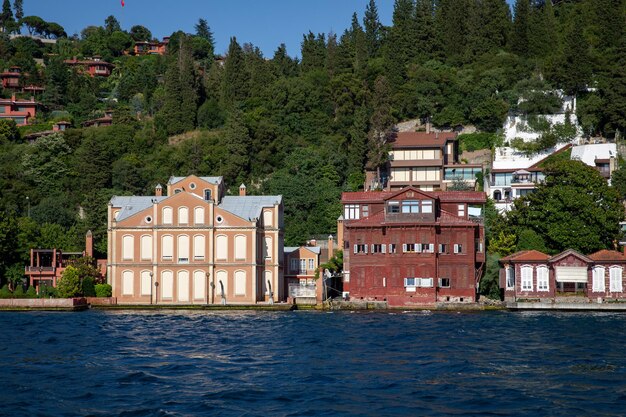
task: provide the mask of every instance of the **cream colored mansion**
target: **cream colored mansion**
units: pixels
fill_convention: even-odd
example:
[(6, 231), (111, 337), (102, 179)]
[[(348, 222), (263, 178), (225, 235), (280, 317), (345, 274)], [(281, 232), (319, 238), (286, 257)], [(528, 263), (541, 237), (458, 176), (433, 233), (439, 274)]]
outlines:
[(249, 304), (284, 300), (283, 267), (283, 211), (282, 196), (246, 196), (245, 186), (241, 186), (239, 196), (226, 196), (222, 177), (192, 177), (171, 177), (167, 184), (167, 196), (162, 196), (162, 187), (157, 184), (155, 196), (114, 196), (108, 206), (108, 262), (107, 279), (119, 304)]

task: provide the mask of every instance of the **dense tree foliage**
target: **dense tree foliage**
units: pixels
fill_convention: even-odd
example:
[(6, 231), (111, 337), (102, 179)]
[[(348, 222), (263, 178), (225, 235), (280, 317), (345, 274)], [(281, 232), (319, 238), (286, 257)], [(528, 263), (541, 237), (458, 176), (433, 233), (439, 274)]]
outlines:
[[(23, 16), (22, 1), (4, 1), (0, 18), (0, 62), (4, 68), (18, 64), (22, 69), (22, 83), (44, 86), (46, 91), (36, 97), (43, 105), (33, 125), (17, 129), (8, 121), (0, 124), (0, 225), (8, 231), (2, 247), (3, 270), (24, 261), (28, 248), (35, 245), (80, 251), (85, 231), (93, 230), (98, 257), (106, 251), (106, 203), (112, 195), (152, 193), (154, 185), (167, 182), (169, 175), (222, 175), (233, 192), (243, 181), (251, 193), (281, 193), (285, 197), (287, 245), (302, 243), (314, 233), (335, 233), (341, 191), (363, 188), (365, 167), (376, 171), (385, 161), (388, 137), (394, 122), (414, 118), (445, 128), (474, 124), (480, 132), (460, 140), (465, 150), (492, 146), (508, 112), (545, 113), (561, 106), (558, 97), (545, 93), (558, 88), (578, 95), (577, 115), (587, 135), (621, 136), (626, 128), (626, 33), (624, 29), (625, 0), (592, 0), (562, 1), (516, 0), (512, 12), (505, 0), (395, 0), (392, 26), (382, 26), (375, 0), (363, 1), (363, 14), (355, 13), (342, 33), (304, 33), (300, 51), (289, 51), (282, 45), (268, 58), (254, 45), (232, 38), (225, 56), (216, 56), (209, 20), (199, 19), (191, 33), (173, 32), (165, 56), (135, 56), (131, 49), (136, 42), (154, 41), (150, 28), (136, 24), (127, 31), (114, 16), (69, 38), (61, 26), (34, 16)], [(551, 251), (568, 245), (583, 250), (611, 246), (615, 211), (590, 213), (604, 219), (605, 234), (581, 233), (587, 244), (561, 230), (556, 218), (540, 224), (535, 203), (533, 199), (515, 218), (514, 244), (526, 247), (544, 244)], [(116, 65), (111, 76), (93, 78), (63, 60), (97, 56)], [(488, 224), (488, 236), (501, 251), (509, 251), (510, 233), (500, 225), (505, 222), (494, 214)], [(50, 129), (53, 121), (69, 120), (75, 128), (30, 142), (23, 140), (24, 134)], [(114, 126), (83, 129), (82, 123), (114, 110)], [(548, 186), (539, 193), (562, 211), (576, 208), (559, 203), (566, 186), (556, 195), (548, 194)], [(581, 230), (597, 230), (593, 222), (574, 218)], [(546, 132), (545, 143), (557, 140), (567, 132)], [(605, 188), (593, 176), (584, 180)], [(590, 209), (597, 202), (580, 198)], [(24, 37), (8, 37), (24, 28)], [(55, 42), (41, 42), (39, 37), (57, 38)]]

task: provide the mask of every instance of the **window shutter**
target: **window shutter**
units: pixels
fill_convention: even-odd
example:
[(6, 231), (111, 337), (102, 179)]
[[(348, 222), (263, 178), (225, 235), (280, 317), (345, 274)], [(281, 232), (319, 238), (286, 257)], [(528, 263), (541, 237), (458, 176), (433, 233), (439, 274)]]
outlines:
[(416, 252), (422, 252), (422, 244), (416, 244)]
[(354, 254), (356, 254), (358, 250), (358, 245), (355, 244), (354, 247)]
[(429, 251), (432, 253), (434, 253), (434, 244), (430, 243), (432, 244), (429, 244)]
[(375, 251), (374, 244), (371, 244), (371, 253), (374, 253)]
[(366, 244), (364, 245), (363, 245), (364, 247), (364, 251), (366, 255), (368, 252), (368, 245)]
[(381, 245), (381, 250), (384, 255), (386, 252), (386, 245), (384, 244)]
[(407, 252), (407, 244), (403, 244), (402, 246), (403, 250), (403, 252)]
[(459, 246), (458, 244), (454, 244), (454, 253), (457, 254), (459, 253)]

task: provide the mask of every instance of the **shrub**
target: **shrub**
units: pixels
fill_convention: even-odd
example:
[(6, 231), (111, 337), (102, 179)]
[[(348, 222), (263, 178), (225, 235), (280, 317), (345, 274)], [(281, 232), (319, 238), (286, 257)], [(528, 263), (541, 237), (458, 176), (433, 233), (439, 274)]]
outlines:
[(58, 296), (58, 290), (55, 288), (50, 286), (44, 285), (43, 284), (40, 288), (39, 297), (42, 298), (57, 298)]
[(22, 286), (20, 285), (19, 284), (15, 290), (14, 290), (13, 294), (13, 298), (25, 298), (25, 294)]
[(26, 292), (26, 298), (37, 298), (37, 294), (36, 290), (34, 286), (30, 286)]
[(63, 272), (61, 277), (58, 282), (57, 287), (58, 293), (61, 298), (69, 298), (79, 296), (81, 292), (81, 282), (78, 270), (72, 266), (68, 266)]
[(96, 285), (95, 286), (95, 292), (97, 297), (111, 297), (112, 295), (112, 289), (111, 285), (107, 284), (98, 284)]
[(83, 279), (82, 287), (83, 291), (83, 295), (86, 297), (94, 297), (96, 296), (96, 292), (94, 282), (94, 278), (89, 276)]
[(461, 152), (466, 151), (470, 152), (482, 149), (490, 149), (501, 144), (502, 140), (497, 134), (490, 133), (480, 132), (482, 133), (461, 134), (458, 138), (460, 144)]
[(12, 298), (13, 296), (7, 285), (6, 284), (0, 288), (0, 298)]

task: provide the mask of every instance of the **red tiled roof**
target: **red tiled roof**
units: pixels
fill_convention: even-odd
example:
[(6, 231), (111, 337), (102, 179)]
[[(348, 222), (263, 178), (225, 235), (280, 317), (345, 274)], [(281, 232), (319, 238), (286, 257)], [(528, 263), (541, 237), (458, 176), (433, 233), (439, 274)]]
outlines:
[(364, 191), (360, 192), (342, 192), (342, 202), (348, 202), (371, 201), (382, 201), (387, 198), (396, 193), (397, 192), (381, 191)]
[(450, 224), (458, 225), (462, 225), (473, 226), (478, 224), (472, 221), (456, 216), (451, 213), (441, 209), (441, 214), (437, 221), (439, 224), (446, 225), (452, 225)]
[(397, 132), (390, 141), (392, 148), (400, 148), (409, 147), (413, 148), (428, 147), (443, 147), (447, 141), (456, 140), (457, 134), (454, 132), (438, 132), (434, 133), (418, 132)]
[(595, 261), (626, 261), (626, 256), (621, 252), (613, 250), (601, 250), (588, 256), (591, 259)]
[(432, 191), (428, 193), (440, 199), (440, 201), (445, 203), (450, 202), (475, 203), (486, 203), (487, 199), (485, 192), (473, 191)]
[(500, 259), (501, 263), (503, 261), (545, 261), (550, 260), (551, 256), (539, 251), (535, 250), (523, 250), (525, 251), (520, 251)]
[(377, 226), (381, 225), (385, 223), (385, 215), (384, 211), (382, 211), (377, 213), (359, 220), (350, 221), (347, 227), (358, 226)]
[[(431, 221), (409, 220), (405, 222), (401, 221), (385, 221), (385, 212), (381, 211), (368, 217), (358, 220), (349, 221), (346, 227), (374, 227), (384, 225), (393, 225), (398, 223), (431, 224), (435, 224)], [(458, 217), (442, 209), (440, 216), (436, 218), (435, 223), (442, 225), (471, 226), (477, 226), (478, 224), (466, 219)]]

